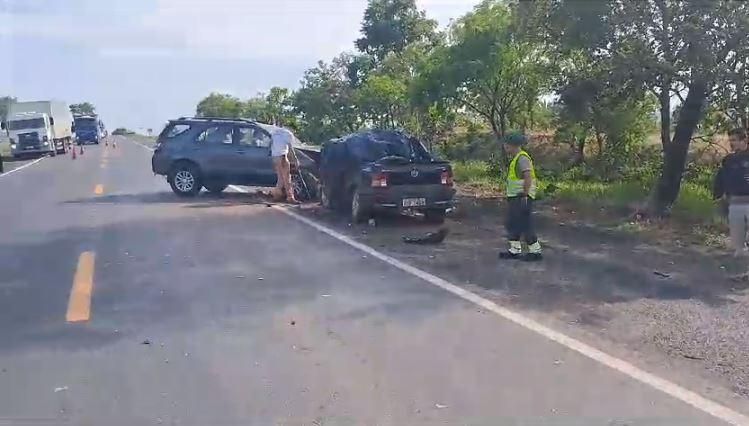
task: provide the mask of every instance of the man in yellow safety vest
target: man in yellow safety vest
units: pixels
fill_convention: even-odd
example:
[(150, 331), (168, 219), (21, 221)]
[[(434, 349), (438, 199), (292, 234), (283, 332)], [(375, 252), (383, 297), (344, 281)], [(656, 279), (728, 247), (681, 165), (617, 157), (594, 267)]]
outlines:
[[(532, 158), (523, 148), (527, 141), (526, 135), (520, 133), (509, 133), (503, 140), (503, 146), (506, 152), (512, 159), (508, 167), (506, 188), (507, 206), (506, 226), (509, 248), (504, 252), (500, 253), (500, 259), (521, 259), (529, 261), (538, 261), (542, 259), (541, 246), (534, 231), (533, 216), (533, 204), (536, 197), (537, 187), (537, 181)], [(522, 239), (527, 243), (528, 253), (523, 255)]]

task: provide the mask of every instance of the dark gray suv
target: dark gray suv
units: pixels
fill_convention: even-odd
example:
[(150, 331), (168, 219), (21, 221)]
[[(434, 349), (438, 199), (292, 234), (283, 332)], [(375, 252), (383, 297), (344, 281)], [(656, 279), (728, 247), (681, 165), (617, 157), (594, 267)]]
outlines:
[[(152, 170), (156, 174), (165, 176), (173, 191), (179, 196), (195, 196), (204, 186), (209, 192), (220, 193), (231, 184), (265, 187), (275, 186), (277, 178), (273, 168), (270, 150), (272, 126), (242, 119), (202, 118), (183, 118), (170, 121), (158, 137), (152, 160)], [(300, 145), (294, 147), (300, 165), (292, 174), (296, 195), (301, 199), (314, 198), (317, 187), (315, 152), (314, 147)]]

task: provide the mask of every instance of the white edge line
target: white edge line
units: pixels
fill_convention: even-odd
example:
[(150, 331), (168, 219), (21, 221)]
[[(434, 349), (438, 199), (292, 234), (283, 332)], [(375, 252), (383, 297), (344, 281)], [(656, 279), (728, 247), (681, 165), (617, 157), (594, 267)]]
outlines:
[(40, 162), (46, 158), (47, 157), (41, 157), (29, 163), (23, 165), (17, 168), (11, 170), (7, 172), (0, 174), (0, 178), (2, 178), (31, 166)]
[[(541, 324), (536, 321), (521, 314), (501, 306), (476, 294), (429, 273), (400, 261), (325, 226), (282, 207), (274, 206), (277, 210), (342, 242), (405, 272), (410, 274), (494, 313), (499, 316), (561, 345), (683, 402), (714, 417), (736, 426), (749, 425), (749, 417), (672, 382), (641, 369), (628, 362), (613, 356), (569, 336)], [(232, 184), (231, 189), (244, 193), (249, 192)]]

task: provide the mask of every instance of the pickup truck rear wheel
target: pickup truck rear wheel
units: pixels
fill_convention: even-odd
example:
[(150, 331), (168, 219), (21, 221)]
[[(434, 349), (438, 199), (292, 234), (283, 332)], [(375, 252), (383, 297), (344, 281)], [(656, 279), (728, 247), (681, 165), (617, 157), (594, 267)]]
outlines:
[(354, 188), (352, 191), (350, 199), (351, 199), (351, 219), (353, 223), (361, 223), (370, 218), (371, 214), (367, 206), (362, 204), (362, 201), (358, 189)]
[(173, 168), (168, 177), (168, 180), (174, 193), (180, 196), (187, 197), (192, 197), (198, 194), (202, 186), (199, 170), (194, 165), (187, 163), (180, 163)]

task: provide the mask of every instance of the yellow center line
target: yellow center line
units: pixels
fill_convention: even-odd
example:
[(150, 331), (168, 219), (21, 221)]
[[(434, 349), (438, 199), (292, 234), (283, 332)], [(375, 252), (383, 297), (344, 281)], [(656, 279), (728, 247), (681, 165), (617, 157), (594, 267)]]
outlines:
[(76, 322), (87, 321), (90, 319), (91, 303), (91, 298), (93, 290), (95, 262), (95, 253), (88, 251), (81, 253), (79, 259), (70, 294), (66, 316), (66, 322)]
[(102, 184), (97, 184), (94, 190), (94, 192), (96, 195), (100, 195), (103, 194), (104, 190), (104, 188)]

